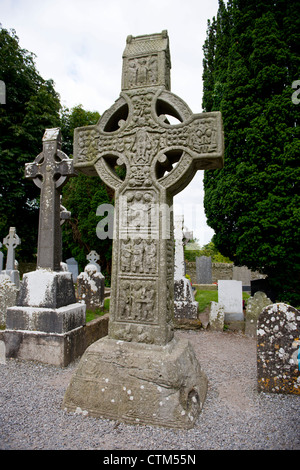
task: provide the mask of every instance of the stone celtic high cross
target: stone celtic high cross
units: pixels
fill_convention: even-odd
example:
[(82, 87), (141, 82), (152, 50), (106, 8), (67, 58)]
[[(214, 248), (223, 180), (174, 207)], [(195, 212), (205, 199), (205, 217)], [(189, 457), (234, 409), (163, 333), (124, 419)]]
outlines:
[[(190, 342), (173, 336), (174, 294), (174, 247), (172, 206), (173, 196), (188, 184), (198, 169), (221, 168), (223, 164), (223, 137), (220, 113), (193, 114), (182, 100), (170, 92), (170, 59), (168, 35), (165, 31), (150, 36), (128, 37), (123, 57), (122, 90), (120, 97), (95, 125), (76, 129), (74, 137), (74, 168), (89, 175), (99, 175), (115, 192), (112, 283), (108, 335), (95, 342), (85, 351), (65, 393), (63, 405), (69, 411), (81, 410), (86, 414), (130, 423), (149, 424), (180, 428), (192, 427), (203, 406), (207, 389), (207, 377), (202, 371)], [(171, 124), (167, 115), (177, 118), (177, 124)], [(121, 172), (116, 167), (124, 167)]]
[(34, 183), (41, 189), (38, 246), (37, 267), (41, 269), (46, 269), (54, 271), (60, 271), (61, 255), (61, 223), (60, 208), (61, 188), (67, 181), (68, 177), (75, 175), (73, 168), (73, 160), (61, 151), (61, 134), (59, 128), (55, 128), (46, 130), (43, 137), (43, 152), (38, 155), (33, 163), (29, 163), (25, 165), (25, 177), (33, 179)]
[[(105, 112), (96, 125), (76, 129), (74, 137), (74, 168), (89, 175), (98, 175), (109, 186), (115, 190), (115, 207), (111, 301), (110, 308), (109, 337), (115, 339), (164, 345), (172, 339), (174, 265), (173, 254), (173, 216), (168, 217), (168, 208), (172, 208), (173, 196), (185, 188), (199, 169), (221, 168), (223, 164), (223, 133), (220, 112), (194, 114), (183, 100), (170, 92), (170, 61), (169, 42), (167, 31), (158, 34), (135, 37), (129, 36), (123, 56), (122, 91), (119, 98), (109, 110)], [(126, 176), (121, 178), (115, 168), (122, 167), (126, 170)], [(168, 116), (176, 118), (177, 124), (170, 124)]]

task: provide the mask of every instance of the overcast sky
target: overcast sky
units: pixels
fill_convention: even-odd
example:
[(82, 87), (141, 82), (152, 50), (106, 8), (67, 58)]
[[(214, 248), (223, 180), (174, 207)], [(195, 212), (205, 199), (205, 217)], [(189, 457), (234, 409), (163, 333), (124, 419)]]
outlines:
[[(121, 87), (122, 54), (125, 48), (127, 35), (135, 36), (156, 33), (167, 29), (170, 41), (171, 63), (171, 91), (185, 101), (195, 114), (202, 111), (202, 77), (203, 45), (206, 38), (207, 21), (217, 14), (219, 0), (0, 0), (0, 21), (5, 29), (15, 29), (20, 41), (20, 46), (35, 54), (37, 70), (44, 79), (53, 79), (56, 91), (60, 94), (62, 104), (71, 108), (81, 103), (85, 110), (97, 111), (101, 114), (112, 105), (119, 95)], [(210, 241), (214, 232), (206, 224), (203, 205), (202, 171), (198, 171), (190, 184), (174, 200), (175, 214), (184, 214), (184, 222), (188, 229), (193, 231), (202, 246)]]

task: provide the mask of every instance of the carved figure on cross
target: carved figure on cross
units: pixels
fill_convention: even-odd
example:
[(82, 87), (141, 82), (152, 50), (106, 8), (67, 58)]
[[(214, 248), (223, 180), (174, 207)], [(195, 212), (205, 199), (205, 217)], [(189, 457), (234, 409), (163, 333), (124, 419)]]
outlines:
[(36, 158), (33, 163), (29, 163), (25, 165), (25, 177), (33, 179), (34, 183), (41, 189), (39, 221), (37, 264), (37, 269), (45, 269), (55, 271), (61, 270), (61, 217), (61, 209), (60, 200), (62, 187), (67, 181), (68, 177), (76, 175), (73, 168), (73, 160), (61, 151), (61, 133), (58, 127), (53, 129), (46, 129), (43, 138), (43, 151)]

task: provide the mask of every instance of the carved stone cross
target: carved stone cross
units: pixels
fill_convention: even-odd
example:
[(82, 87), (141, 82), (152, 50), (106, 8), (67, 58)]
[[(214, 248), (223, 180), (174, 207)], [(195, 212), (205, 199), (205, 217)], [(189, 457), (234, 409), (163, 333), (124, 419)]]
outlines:
[(20, 239), (16, 233), (16, 231), (15, 227), (10, 227), (9, 232), (9, 234), (3, 239), (3, 243), (6, 247), (8, 251), (7, 252), (6, 271), (15, 270), (15, 248), (21, 243)]
[[(223, 164), (223, 136), (221, 116), (220, 112), (194, 114), (183, 100), (170, 92), (170, 62), (169, 43), (167, 31), (158, 34), (136, 37), (129, 36), (123, 56), (122, 91), (119, 98), (108, 111), (104, 113), (96, 125), (76, 129), (74, 135), (74, 165), (76, 169), (90, 175), (98, 175), (109, 186), (115, 190), (115, 209), (111, 300), (110, 307), (109, 338), (164, 345), (173, 338), (173, 313), (174, 251), (172, 206), (173, 196), (185, 188), (199, 169), (221, 168)], [(174, 124), (169, 123), (168, 115), (176, 118), (178, 123)], [(116, 171), (116, 167), (123, 167), (123, 173)]]
[(55, 271), (60, 271), (61, 255), (61, 216), (60, 197), (61, 189), (66, 182), (68, 177), (75, 175), (73, 168), (73, 161), (65, 154), (60, 150), (61, 146), (61, 135), (59, 127), (52, 129), (46, 129), (43, 139), (43, 152), (38, 155), (33, 163), (29, 163), (25, 165), (25, 177), (33, 179), (34, 183), (41, 189), (38, 241), (37, 268)]

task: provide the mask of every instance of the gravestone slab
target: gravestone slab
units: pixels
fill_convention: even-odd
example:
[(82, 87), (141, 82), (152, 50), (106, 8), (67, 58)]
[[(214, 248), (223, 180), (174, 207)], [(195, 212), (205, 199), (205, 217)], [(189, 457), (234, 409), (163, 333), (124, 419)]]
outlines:
[(223, 331), (224, 327), (224, 306), (219, 304), (220, 303), (216, 302), (212, 301), (211, 304), (209, 315), (209, 321), (210, 329), (212, 330), (219, 331)]
[(258, 390), (267, 393), (283, 393), (300, 395), (300, 342), (299, 338), (300, 326), (300, 311), (293, 307), (282, 303), (276, 303), (268, 306), (264, 308), (258, 319), (257, 326), (257, 376)]
[(80, 301), (85, 303), (87, 309), (92, 310), (103, 307), (104, 301), (105, 280), (104, 277), (94, 264), (88, 264), (85, 268), (84, 272), (80, 273), (77, 279), (77, 299)]
[(218, 303), (224, 307), (225, 321), (240, 321), (244, 320), (243, 309), (242, 286), (242, 281), (228, 280), (218, 280)]
[(232, 279), (242, 281), (242, 287), (243, 291), (251, 291), (251, 270), (250, 270), (245, 266), (233, 266), (233, 270)]
[[(96, 125), (74, 129), (74, 165), (77, 171), (99, 177), (115, 191), (114, 234), (112, 262), (112, 280), (108, 337), (97, 342), (88, 349), (72, 379), (66, 392), (63, 406), (71, 410), (79, 408), (90, 414), (132, 423), (159, 424), (165, 426), (192, 427), (201, 409), (207, 386), (207, 380), (201, 370), (193, 350), (189, 345), (174, 338), (174, 278), (173, 197), (188, 185), (198, 169), (222, 168), (224, 149), (221, 113), (193, 114), (185, 102), (170, 92), (170, 55), (168, 33), (164, 31), (160, 34), (134, 37), (129, 35), (123, 55), (122, 91), (118, 100), (103, 114)], [(124, 168), (126, 175), (121, 178), (115, 171), (116, 165)], [(170, 113), (181, 122), (172, 126), (167, 117)]]
[(75, 258), (73, 257), (72, 257), (68, 259), (67, 258), (66, 262), (68, 269), (72, 274), (73, 280), (75, 284), (77, 282), (78, 272), (78, 264)]
[(256, 337), (257, 327), (257, 321), (264, 308), (273, 303), (267, 296), (264, 292), (259, 292), (259, 291), (254, 294), (254, 296), (249, 298), (247, 302), (245, 320), (246, 320), (245, 327), (245, 333), (247, 336)]
[(0, 325), (6, 325), (6, 312), (8, 308), (16, 304), (17, 295), (18, 291), (16, 285), (12, 283), (9, 276), (4, 274), (0, 274)]
[(212, 284), (212, 262), (211, 257), (203, 256), (199, 257), (196, 257), (196, 274), (197, 284)]

